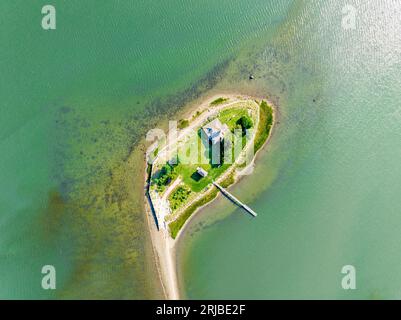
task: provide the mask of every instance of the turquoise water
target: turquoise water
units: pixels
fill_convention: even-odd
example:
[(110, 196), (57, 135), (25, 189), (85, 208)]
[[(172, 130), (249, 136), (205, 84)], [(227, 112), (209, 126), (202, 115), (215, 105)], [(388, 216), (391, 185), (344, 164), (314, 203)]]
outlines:
[[(401, 47), (400, 2), (393, 1), (297, 1), (292, 7), (286, 19), (276, 33), (268, 36), (258, 52), (243, 53), (231, 68), (231, 77), (235, 77), (244, 66), (252, 68), (257, 81), (258, 92), (267, 94), (279, 104), (280, 118), (271, 143), (260, 157), (255, 173), (231, 190), (246, 202), (260, 215), (255, 219), (251, 219), (222, 199), (202, 212), (190, 227), (186, 236), (182, 239), (180, 251), (182, 276), (180, 281), (188, 298), (286, 298), (399, 299), (401, 278), (400, 268), (401, 188), (400, 145), (401, 127)], [(348, 3), (355, 5), (358, 11), (356, 30), (341, 29), (342, 6)], [(357, 274), (357, 289), (348, 291), (341, 289), (341, 267), (349, 264), (355, 266)]]
[[(52, 1), (57, 13), (57, 30), (43, 31), (40, 24), (43, 1), (7, 1), (0, 3), (0, 38), (2, 45), (0, 52), (0, 96), (1, 100), (0, 141), (2, 156), (0, 169), (0, 298), (141, 298), (160, 297), (160, 290), (154, 280), (155, 274), (151, 260), (142, 203), (142, 182), (136, 178), (142, 175), (143, 165), (138, 147), (146, 131), (162, 118), (173, 114), (188, 101), (202, 94), (219, 80), (224, 69), (242, 48), (281, 25), (291, 2), (256, 1), (251, 4), (244, 1), (118, 1)], [(57, 271), (57, 291), (41, 290), (41, 266), (53, 264)]]

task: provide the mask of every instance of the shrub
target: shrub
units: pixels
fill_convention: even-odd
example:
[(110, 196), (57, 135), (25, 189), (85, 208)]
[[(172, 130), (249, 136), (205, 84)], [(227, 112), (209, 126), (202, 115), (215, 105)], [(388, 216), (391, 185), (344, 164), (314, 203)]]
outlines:
[(176, 173), (173, 166), (168, 163), (164, 165), (160, 171), (160, 174), (158, 178), (153, 178), (152, 182), (157, 185), (159, 191), (163, 191), (165, 186), (166, 186), (173, 180), (174, 180), (177, 174)]
[(229, 99), (221, 97), (219, 98), (218, 98), (210, 103), (210, 105), (214, 105), (212, 106), (220, 104), (228, 100)]
[(183, 129), (189, 126), (189, 120), (185, 119), (180, 119), (182, 120), (179, 120), (178, 124), (178, 128), (181, 129)]
[(181, 206), (188, 198), (191, 193), (191, 191), (188, 187), (183, 185), (184, 186), (179, 186), (172, 194), (170, 197), (170, 205), (173, 211), (174, 210), (175, 210)]

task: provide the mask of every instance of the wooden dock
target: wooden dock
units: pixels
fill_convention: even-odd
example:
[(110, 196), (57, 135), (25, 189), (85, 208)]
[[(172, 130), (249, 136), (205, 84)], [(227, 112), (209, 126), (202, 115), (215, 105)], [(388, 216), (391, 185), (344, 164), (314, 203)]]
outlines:
[(253, 216), (256, 217), (257, 215), (257, 213), (255, 212), (248, 206), (242, 202), (219, 184), (213, 181), (213, 185), (217, 187), (221, 192), (233, 202), (245, 210)]

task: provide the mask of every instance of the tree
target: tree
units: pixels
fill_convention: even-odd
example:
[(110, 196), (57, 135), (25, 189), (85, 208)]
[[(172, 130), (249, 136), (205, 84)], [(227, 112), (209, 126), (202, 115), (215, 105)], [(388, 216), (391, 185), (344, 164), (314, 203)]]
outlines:
[(253, 127), (253, 122), (251, 118), (247, 116), (242, 116), (237, 122), (242, 128), (243, 131), (247, 129), (249, 129)]
[(160, 173), (157, 178), (153, 178), (152, 182), (157, 185), (159, 191), (163, 191), (165, 186), (167, 186), (173, 180), (174, 180), (177, 175), (178, 174), (174, 171), (174, 167), (168, 163), (161, 168)]

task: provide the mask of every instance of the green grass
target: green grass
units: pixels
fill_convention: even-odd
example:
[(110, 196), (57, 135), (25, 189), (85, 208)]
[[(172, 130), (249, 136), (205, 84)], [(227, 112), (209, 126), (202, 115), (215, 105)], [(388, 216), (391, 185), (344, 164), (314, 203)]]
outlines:
[(266, 141), (269, 136), (273, 122), (273, 111), (272, 106), (268, 105), (266, 101), (262, 101), (260, 105), (260, 118), (258, 127), (255, 138), (254, 147), (254, 152), (258, 151), (263, 145)]
[[(174, 169), (177, 175), (181, 176), (184, 183), (190, 187), (193, 192), (201, 192), (208, 185), (230, 167), (230, 164), (222, 164), (220, 167), (210, 164), (209, 154), (207, 154), (207, 149), (205, 145), (202, 141), (201, 137), (198, 135), (194, 141), (191, 141), (191, 146), (194, 142), (198, 147), (198, 159), (192, 159), (191, 163), (179, 163)], [(197, 167), (201, 167), (208, 172), (208, 176), (201, 178), (196, 174)], [(180, 154), (183, 156), (183, 153), (186, 152), (185, 147), (182, 151), (180, 148), (178, 158), (181, 159)]]
[(221, 111), (219, 115), (218, 114), (218, 118), (223, 124), (227, 124), (227, 125), (232, 132), (235, 129), (237, 125), (237, 121), (243, 116), (248, 116), (248, 109), (240, 108), (236, 107), (238, 108), (231, 108)]
[(185, 223), (190, 216), (200, 207), (206, 204), (212, 200), (216, 197), (218, 193), (218, 189), (213, 189), (211, 193), (190, 205), (177, 219), (169, 224), (169, 227), (170, 233), (173, 239), (175, 239), (179, 231)]
[[(241, 126), (238, 125), (238, 121), (243, 117), (249, 118), (253, 123), (256, 120), (249, 116), (248, 111), (250, 109), (245, 109), (242, 107), (234, 107), (236, 108), (232, 108), (224, 110), (220, 113), (218, 117), (221, 122), (229, 127), (230, 131), (234, 132), (234, 129), (241, 130), (242, 130)], [(247, 142), (246, 135), (242, 136), (242, 148), (244, 148)], [(234, 143), (234, 134), (232, 137), (232, 143)], [(235, 159), (231, 160), (235, 162)], [(233, 153), (233, 158), (234, 156), (234, 151)]]
[[(227, 170), (231, 166), (228, 164), (224, 164), (219, 167), (213, 167), (209, 164), (203, 164), (199, 165), (195, 164), (179, 164), (176, 168), (177, 174), (181, 176), (183, 182), (190, 187), (193, 192), (200, 192), (206, 188), (212, 181), (217, 179), (223, 172)], [(208, 177), (199, 178), (196, 173), (197, 167), (201, 167), (208, 172)]]
[(214, 106), (217, 105), (218, 105), (227, 101), (229, 99), (221, 97), (219, 98), (218, 98), (210, 103), (210, 105)]

